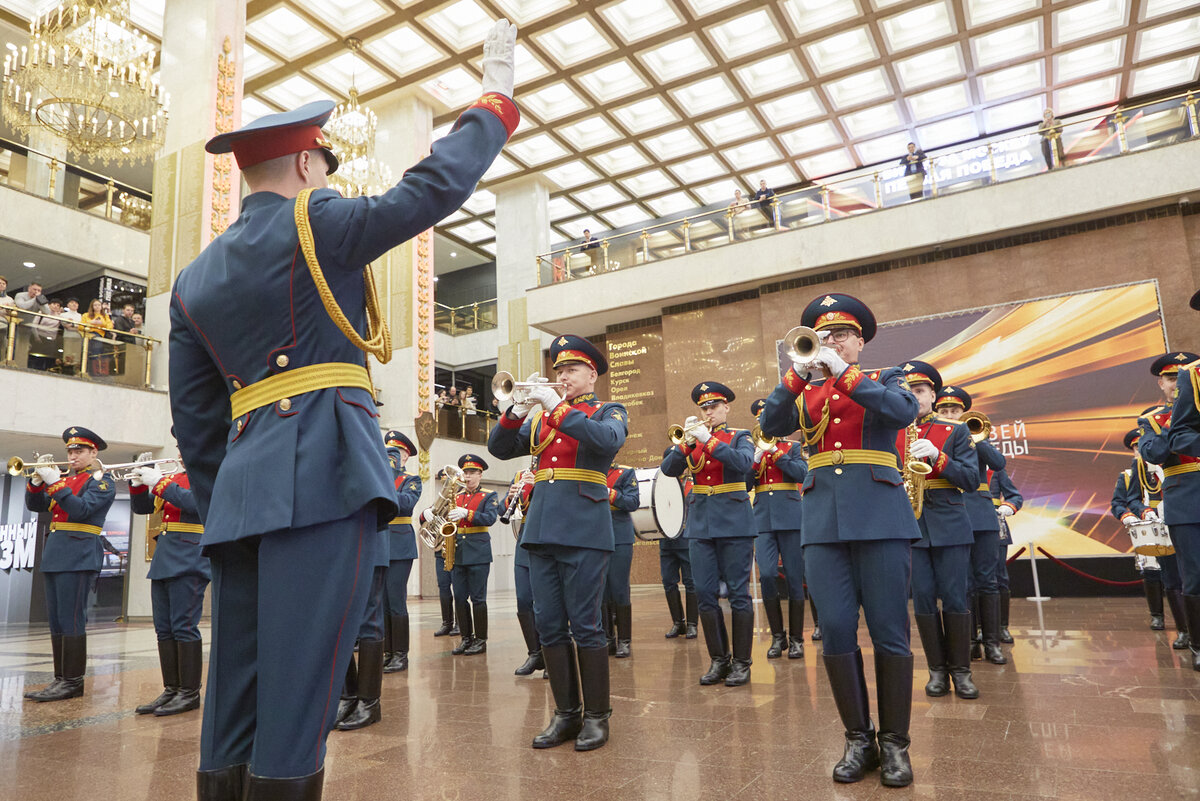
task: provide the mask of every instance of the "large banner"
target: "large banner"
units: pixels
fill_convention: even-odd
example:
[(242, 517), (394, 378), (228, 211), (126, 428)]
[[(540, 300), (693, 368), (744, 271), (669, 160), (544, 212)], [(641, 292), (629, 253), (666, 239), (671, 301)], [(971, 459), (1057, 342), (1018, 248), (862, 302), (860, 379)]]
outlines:
[(862, 364), (872, 367), (902, 364), (911, 358), (928, 361), (939, 369), (947, 385), (964, 387), (973, 397), (973, 409), (986, 413), (993, 423), (992, 441), (1008, 459), (1008, 472), (1024, 497), (1024, 508), (1010, 523), (1016, 545), (1033, 541), (1057, 557), (1125, 553), (1131, 546), (1123, 527), (1108, 512), (1117, 474), (1129, 467), (1132, 454), (1121, 444), (1124, 433), (1134, 427), (1139, 412), (1162, 399), (1148, 364), (1167, 350), (1155, 282), (1145, 282), (881, 325), (875, 339), (863, 350)]

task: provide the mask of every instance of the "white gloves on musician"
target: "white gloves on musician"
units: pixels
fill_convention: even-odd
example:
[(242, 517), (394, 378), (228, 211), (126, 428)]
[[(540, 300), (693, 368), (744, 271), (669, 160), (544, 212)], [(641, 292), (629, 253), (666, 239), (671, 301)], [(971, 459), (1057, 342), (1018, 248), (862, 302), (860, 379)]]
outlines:
[(691, 429), (690, 432), (697, 442), (702, 445), (706, 444), (712, 435), (707, 425), (700, 425)]
[(36, 485), (43, 483), (48, 486), (53, 484), (61, 478), (61, 471), (56, 467), (46, 466), (36, 468), (35, 475), (38, 480), (32, 482)]
[(914, 440), (909, 449), (909, 459), (927, 460), (936, 458), (940, 452), (938, 448), (928, 439), (921, 438)]
[(131, 484), (138, 486), (133, 482), (137, 481), (153, 489), (163, 477), (163, 474), (155, 468), (150, 466), (146, 466), (134, 469), (135, 478), (131, 480)]
[(1121, 523), (1127, 526), (1139, 522), (1139, 520), (1137, 516), (1131, 513), (1127, 513), (1121, 517)]
[(486, 93), (496, 92), (512, 98), (514, 90), (516, 25), (512, 24), (502, 18), (496, 22), (485, 38), (483, 49), (483, 62), (482, 91)]
[(462, 507), (456, 507), (447, 514), (447, 519), (452, 522), (458, 522), (467, 517), (468, 510)]
[(777, 445), (773, 444), (767, 449), (756, 448), (754, 454), (753, 460), (754, 464), (760, 464), (765, 455), (776, 452), (778, 449)]
[(827, 346), (822, 346), (813, 361), (814, 365), (828, 368), (832, 376), (840, 376), (849, 366), (847, 362), (833, 349)]
[(427, 523), (431, 521), (433, 517), (433, 512), (432, 508), (428, 508), (423, 511), (420, 516), (421, 523)]
[(1006, 504), (1002, 504), (995, 508), (999, 516), (1006, 518), (1012, 516), (1015, 512), (1014, 508)]
[[(527, 395), (529, 401), (540, 405), (548, 412), (556, 408), (564, 399), (552, 387), (540, 385), (529, 389)], [(539, 384), (547, 384), (549, 380), (543, 378)]]
[(1153, 509), (1147, 509), (1144, 513), (1142, 519), (1146, 521), (1159, 522), (1160, 520), (1159, 514)]

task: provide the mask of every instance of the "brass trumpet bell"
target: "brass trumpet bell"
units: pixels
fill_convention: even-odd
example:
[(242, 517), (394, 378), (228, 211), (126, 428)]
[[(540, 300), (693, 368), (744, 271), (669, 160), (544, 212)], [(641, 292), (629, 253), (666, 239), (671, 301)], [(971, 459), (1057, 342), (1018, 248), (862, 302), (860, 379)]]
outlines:
[(756, 423), (751, 432), (752, 440), (756, 449), (764, 451), (768, 450), (777, 443), (778, 438), (774, 437), (769, 437), (763, 434), (760, 426)]
[(675, 424), (669, 426), (667, 430), (667, 437), (674, 445), (691, 444), (696, 441), (693, 432), (700, 427), (706, 424), (694, 415), (686, 419), (683, 425)]
[(17, 477), (31, 478), (37, 469), (44, 467), (56, 467), (65, 468), (69, 466), (69, 461), (52, 461), (52, 454), (46, 454), (37, 456), (34, 462), (27, 462), (19, 457), (14, 456), (7, 461), (7, 471), (10, 476)]
[(822, 345), (821, 336), (813, 329), (806, 326), (798, 326), (788, 331), (784, 336), (784, 340), (788, 347), (787, 355), (793, 362), (802, 363), (811, 361), (816, 356)]
[(992, 423), (986, 414), (978, 411), (968, 411), (961, 416), (959, 420), (967, 425), (972, 440), (977, 443), (990, 438), (992, 430)]

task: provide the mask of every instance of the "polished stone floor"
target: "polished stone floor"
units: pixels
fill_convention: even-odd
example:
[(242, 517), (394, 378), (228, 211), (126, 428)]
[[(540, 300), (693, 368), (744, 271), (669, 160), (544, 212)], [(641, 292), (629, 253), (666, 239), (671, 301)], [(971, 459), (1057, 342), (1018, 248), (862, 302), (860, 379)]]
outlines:
[[(841, 732), (816, 645), (808, 643), (805, 661), (766, 660), (768, 637), (761, 629), (755, 648), (752, 684), (742, 688), (701, 688), (696, 681), (708, 664), (701, 640), (663, 640), (667, 614), (660, 589), (635, 588), (633, 659), (611, 661), (614, 712), (611, 743), (597, 752), (533, 751), (528, 742), (543, 726), (549, 710), (548, 681), (511, 675), (524, 656), (511, 598), (494, 599), (488, 655), (452, 658), (450, 638), (433, 638), (437, 602), (413, 602), (414, 636), (409, 672), (384, 677), (384, 722), (362, 731), (330, 735), (325, 799), (411, 799), (614, 799), (922, 799), (988, 801), (1003, 799), (1200, 799), (1200, 675), (1186, 668), (1165, 633), (1148, 631), (1145, 604), (1141, 599), (1056, 599), (1043, 605), (1044, 631), (1034, 603), (1014, 600), (1009, 666), (975, 665), (980, 700), (927, 699), (919, 646), (912, 730), (916, 784), (900, 791), (879, 787), (877, 774), (856, 785), (835, 785), (829, 774), (840, 753)], [(53, 704), (23, 702), (22, 692), (50, 677), (49, 641), (43, 630), (0, 630), (0, 799), (77, 799), (92, 801), (189, 798), (193, 792), (200, 726), (199, 712), (165, 719), (133, 715), (133, 707), (158, 695), (159, 683), (153, 632), (147, 624), (93, 628), (86, 697)]]

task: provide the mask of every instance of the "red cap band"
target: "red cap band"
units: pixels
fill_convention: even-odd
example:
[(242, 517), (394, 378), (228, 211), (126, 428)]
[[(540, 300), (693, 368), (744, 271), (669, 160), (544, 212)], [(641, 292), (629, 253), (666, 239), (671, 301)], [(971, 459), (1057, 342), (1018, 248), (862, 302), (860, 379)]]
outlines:
[(323, 135), (320, 126), (314, 125), (267, 129), (256, 136), (252, 135), (233, 140), (231, 144), (239, 169), (244, 169), (275, 158), (314, 149), (329, 149), (330, 145)]

